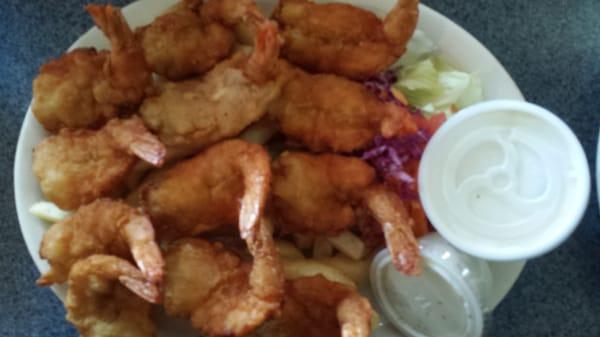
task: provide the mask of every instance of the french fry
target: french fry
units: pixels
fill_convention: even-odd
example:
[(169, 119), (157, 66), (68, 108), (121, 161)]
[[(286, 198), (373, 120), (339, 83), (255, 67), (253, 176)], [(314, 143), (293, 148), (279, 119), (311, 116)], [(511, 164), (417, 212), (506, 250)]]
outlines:
[(325, 264), (338, 270), (354, 282), (359, 285), (366, 281), (368, 279), (369, 271), (370, 264), (372, 259), (370, 257), (357, 261), (349, 258), (343, 255), (339, 254), (333, 257), (321, 259), (317, 259), (318, 262)]
[(291, 280), (303, 277), (308, 277), (317, 275), (321, 275), (331, 281), (346, 285), (356, 290), (356, 285), (352, 280), (336, 269), (314, 260), (306, 259), (298, 259), (294, 260), (283, 260), (285, 278)]
[(333, 237), (329, 237), (328, 239), (332, 244), (335, 248), (345, 255), (355, 260), (359, 260), (363, 258), (366, 254), (366, 249), (365, 245), (362, 240), (352, 233), (348, 231), (343, 231), (340, 235)]
[(61, 209), (53, 203), (45, 201), (41, 201), (34, 204), (29, 208), (29, 212), (41, 219), (48, 222), (53, 223), (60, 221), (68, 217), (71, 214)]
[(312, 257), (316, 259), (327, 258), (331, 257), (333, 255), (334, 251), (333, 245), (324, 237), (317, 237), (314, 242), (313, 248), (313, 252)]
[(296, 246), (289, 242), (281, 240), (276, 240), (275, 243), (278, 252), (280, 257), (283, 259), (304, 259), (304, 255), (303, 254)]

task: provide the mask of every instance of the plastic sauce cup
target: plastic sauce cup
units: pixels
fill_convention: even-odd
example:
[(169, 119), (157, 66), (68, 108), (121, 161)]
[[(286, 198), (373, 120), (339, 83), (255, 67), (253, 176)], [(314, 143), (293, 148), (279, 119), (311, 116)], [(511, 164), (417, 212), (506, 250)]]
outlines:
[(371, 289), (378, 308), (383, 314), (382, 321), (393, 324), (406, 337), (480, 337), (483, 331), (484, 313), (488, 311), (489, 296), (492, 288), (492, 276), (487, 262), (463, 253), (454, 248), (436, 232), (423, 237), (420, 241), (423, 271), (420, 276), (407, 276), (397, 271), (391, 262), (391, 257), (387, 250), (382, 250), (373, 260), (370, 273)]
[(499, 261), (527, 259), (550, 251), (566, 240), (580, 222), (588, 203), (590, 191), (590, 172), (582, 146), (568, 126), (548, 110), (526, 102), (500, 100), (476, 104), (455, 114), (436, 132), (425, 149), (419, 168), (419, 193), (425, 211), (432, 224), (440, 234), (454, 246), (474, 256)]

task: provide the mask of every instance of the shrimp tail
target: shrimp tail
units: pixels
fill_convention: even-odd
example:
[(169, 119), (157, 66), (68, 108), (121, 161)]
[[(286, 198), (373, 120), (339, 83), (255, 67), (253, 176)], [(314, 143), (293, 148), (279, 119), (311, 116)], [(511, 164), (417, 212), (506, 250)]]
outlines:
[(382, 225), (386, 243), (392, 257), (392, 261), (396, 269), (408, 275), (417, 275), (421, 273), (420, 258), (420, 252), (418, 243), (412, 230), (413, 223), (402, 201), (394, 192), (388, 190), (381, 184), (366, 190), (364, 198), (367, 208), (375, 219)]
[(372, 312), (372, 309), (368, 301), (357, 294), (353, 293), (342, 300), (337, 307), (337, 318), (341, 328), (341, 337), (369, 337), (371, 329), (370, 324)]
[(260, 145), (251, 144), (247, 144), (248, 148), (238, 159), (240, 168), (244, 179), (244, 194), (241, 201), (241, 205), (239, 217), (239, 227), (241, 238), (247, 241), (252, 241), (259, 233), (259, 229), (260, 223), (267, 200), (271, 181), (270, 156)]
[(152, 77), (151, 72), (146, 62), (141, 44), (138, 40), (119, 9), (110, 5), (89, 5), (85, 7), (97, 26), (110, 41), (111, 47), (110, 57), (104, 65), (103, 71), (107, 79), (99, 82), (94, 89), (94, 96), (100, 102), (135, 106), (141, 102), (145, 94), (153, 90)]
[(146, 216), (142, 215), (138, 215), (130, 218), (128, 223), (123, 228), (124, 235), (130, 246), (133, 257), (138, 267), (144, 275), (146, 280), (154, 284), (161, 284), (164, 276), (164, 260), (160, 251), (155, 242), (155, 238), (153, 226)]
[(250, 274), (249, 281), (254, 295), (267, 302), (275, 303), (273, 310), (279, 309), (279, 304), (284, 296), (284, 277), (283, 268), (279, 260), (277, 250), (272, 236), (273, 226), (269, 220), (263, 218), (258, 227), (258, 235), (256, 239), (247, 243), (250, 252), (253, 256), (254, 260), (252, 270)]
[(134, 140), (129, 146), (130, 151), (138, 157), (156, 167), (160, 167), (164, 163), (164, 159), (166, 155), (166, 149), (162, 143), (158, 139), (152, 135), (148, 134), (141, 138)]
[(106, 129), (118, 145), (130, 153), (151, 164), (159, 168), (164, 162), (166, 154), (166, 149), (159, 139), (146, 128), (142, 120), (138, 117), (134, 117), (126, 120), (120, 120), (118, 119), (112, 120), (107, 124)]
[(81, 294), (71, 291), (91, 283), (95, 277), (106, 281), (118, 281), (133, 292), (149, 302), (153, 303), (157, 303), (160, 298), (159, 291), (156, 286), (146, 281), (140, 271), (127, 261), (115, 256), (107, 255), (92, 255), (84, 259), (80, 260), (74, 264), (69, 275), (69, 290), (67, 302), (72, 302), (72, 297), (77, 294), (77, 296), (94, 296), (89, 292), (81, 292)]
[(101, 6), (103, 5), (88, 4), (86, 9), (93, 19), (95, 24), (105, 35), (110, 41), (112, 51), (127, 49), (131, 44), (135, 43), (135, 36), (119, 9), (111, 5)]
[(157, 304), (161, 302), (161, 298), (159, 289), (154, 284), (144, 280), (128, 276), (122, 275), (118, 279), (121, 284), (130, 290), (135, 294), (149, 303), (153, 303)]
[(394, 7), (383, 20), (383, 28), (385, 34), (388, 39), (395, 47), (397, 55), (401, 55), (405, 50), (408, 42), (412, 36), (416, 28), (419, 16), (419, 12), (418, 8), (419, 4), (419, 0), (397, 0), (396, 4)]
[(256, 83), (263, 83), (275, 77), (278, 71), (278, 64), (279, 52), (281, 43), (276, 23), (269, 21), (264, 21), (257, 29), (254, 45), (254, 49), (244, 69), (245, 75), (251, 80)]

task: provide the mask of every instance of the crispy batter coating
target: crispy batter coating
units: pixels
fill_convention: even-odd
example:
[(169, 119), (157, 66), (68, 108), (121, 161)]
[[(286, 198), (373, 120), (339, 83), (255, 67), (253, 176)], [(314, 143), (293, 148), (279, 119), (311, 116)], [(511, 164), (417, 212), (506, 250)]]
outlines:
[(120, 109), (135, 107), (140, 103), (151, 86), (151, 74), (145, 62), (141, 48), (119, 10), (109, 5), (105, 6), (89, 5), (87, 9), (97, 25), (111, 41), (111, 53), (104, 51), (98, 52), (94, 49), (77, 49), (45, 64), (40, 68), (40, 72), (33, 83), (33, 100), (32, 111), (38, 121), (50, 132), (57, 132), (62, 128), (92, 128), (100, 126), (108, 120), (116, 116)]
[(159, 135), (160, 139), (170, 148), (187, 149), (191, 152), (238, 134), (249, 125), (263, 116), (266, 112), (267, 105), (278, 95), (283, 81), (277, 70), (278, 58), (278, 42), (276, 25), (265, 22), (257, 36), (256, 48), (250, 56), (240, 53), (219, 64), (202, 78), (175, 83), (166, 83), (158, 96), (147, 99), (140, 109), (140, 114), (148, 126)]
[(269, 106), (269, 117), (278, 123), (280, 130), (288, 137), (300, 142), (313, 151), (320, 152), (350, 152), (364, 148), (370, 144), (375, 136), (379, 134), (389, 137), (396, 134), (407, 133), (416, 131), (416, 126), (408, 111), (404, 108), (391, 103), (384, 103), (361, 84), (338, 76), (322, 74), (310, 75), (299, 70), (292, 70), (293, 76), (283, 88), (280, 96)]
[(63, 55), (57, 59), (49, 61), (40, 68), (39, 74), (33, 82), (33, 98), (32, 112), (45, 129), (54, 133), (65, 127), (78, 128), (98, 126), (107, 120), (117, 115), (117, 107), (111, 104), (101, 103), (96, 100), (93, 93), (93, 89), (98, 80), (102, 75), (102, 67), (106, 58), (106, 52), (98, 52), (94, 49), (88, 48), (84, 49), (77, 49)]
[(211, 69), (217, 63), (231, 54), (234, 42), (234, 35), (232, 31), (216, 20), (202, 20), (199, 13), (199, 8), (202, 4), (200, 0), (184, 0), (176, 9), (158, 17), (148, 26), (139, 31), (146, 60), (153, 71), (170, 80), (181, 80), (196, 75), (200, 75)]
[(168, 314), (185, 318), (190, 317), (194, 327), (209, 336), (242, 336), (251, 331), (278, 311), (283, 294), (283, 274), (270, 231), (264, 222), (259, 228), (256, 238), (247, 241), (250, 251), (254, 258), (252, 265), (243, 261), (233, 253), (225, 249), (221, 243), (210, 243), (200, 239), (188, 239), (180, 240), (170, 247), (166, 255), (167, 269), (165, 288), (165, 307)]
[(375, 171), (360, 159), (333, 155), (313, 155), (302, 153), (285, 152), (273, 163), (272, 207), (278, 220), (283, 224), (285, 232), (299, 233), (308, 232), (335, 235), (351, 226), (357, 222), (357, 210), (360, 206), (360, 194), (375, 181)]
[(328, 235), (335, 235), (344, 230), (357, 226), (365, 214), (370, 214), (382, 227), (386, 243), (392, 254), (393, 261), (397, 269), (407, 274), (418, 274), (420, 270), (419, 247), (412, 230), (413, 224), (402, 200), (394, 193), (375, 181), (375, 172), (369, 165), (357, 158), (328, 154), (317, 155), (298, 152), (285, 152), (273, 162), (272, 214), (283, 232)]
[(138, 337), (155, 337), (155, 326), (150, 317), (151, 309), (151, 302), (157, 302), (159, 298), (159, 291), (155, 286), (145, 281), (141, 272), (128, 262), (117, 257), (105, 255), (94, 255), (77, 262), (73, 267), (69, 277), (67, 297), (65, 303), (67, 318), (77, 329), (82, 337), (115, 337), (119, 336)]
[(161, 234), (178, 237), (194, 235), (226, 226), (235, 226), (238, 222), (242, 239), (251, 236), (261, 217), (269, 192), (271, 175), (269, 154), (259, 145), (252, 144), (239, 140), (231, 140), (214, 145), (190, 159), (179, 163), (173, 167), (148, 179), (137, 190), (139, 205), (148, 212)]
[(214, 288), (218, 286), (221, 282), (239, 274), (248, 272), (246, 265), (242, 271), (242, 262), (239, 257), (225, 249), (221, 243), (212, 244), (200, 239), (183, 239), (171, 244), (165, 255), (166, 269), (164, 296), (164, 305), (167, 312), (170, 316), (189, 318), (190, 314), (199, 306)]
[(146, 279), (151, 282), (158, 283), (162, 281), (164, 262), (159, 248), (155, 240), (154, 229), (148, 218), (141, 212), (121, 202), (107, 199), (99, 199), (94, 202), (79, 209), (68, 218), (51, 226), (45, 233), (40, 246), (40, 256), (48, 261), (52, 268), (37, 280), (37, 285), (49, 285), (66, 281), (69, 271), (76, 262), (94, 254), (110, 254), (125, 258), (133, 258)]
[(118, 195), (124, 186), (125, 180), (137, 162), (139, 158), (155, 166), (161, 166), (166, 151), (163, 145), (145, 127), (141, 119), (136, 117), (126, 120), (115, 119), (107, 123), (99, 132), (85, 129), (73, 130), (63, 129), (59, 134), (46, 138), (36, 146), (33, 155), (33, 171), (39, 182), (44, 196), (61, 208), (71, 210), (88, 203), (100, 197)]
[(370, 12), (347, 4), (337, 3), (316, 4), (310, 0), (280, 0), (279, 5), (274, 14), (274, 18), (281, 26), (285, 42), (282, 52), (286, 58), (310, 71), (332, 73), (355, 79), (366, 79), (388, 68), (404, 53), (406, 45), (413, 33), (418, 20), (418, 0), (399, 0), (383, 21)]
[(286, 282), (283, 308), (280, 316), (265, 323), (248, 336), (258, 337), (370, 337), (370, 322), (372, 311), (369, 302), (355, 291), (341, 284), (329, 281), (320, 275), (302, 278)]

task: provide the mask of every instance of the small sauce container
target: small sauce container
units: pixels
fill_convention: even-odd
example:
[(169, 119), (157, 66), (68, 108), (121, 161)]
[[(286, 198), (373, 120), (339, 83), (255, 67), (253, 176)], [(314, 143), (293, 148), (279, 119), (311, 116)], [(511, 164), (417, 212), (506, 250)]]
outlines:
[(480, 337), (483, 331), (484, 314), (489, 310), (489, 297), (492, 287), (492, 274), (486, 261), (470, 256), (455, 249), (437, 233), (432, 233), (420, 239), (423, 273), (419, 276), (407, 276), (397, 271), (391, 262), (391, 257), (386, 249), (377, 254), (372, 263), (370, 272), (371, 290), (377, 306), (383, 315), (382, 320), (385, 324), (391, 324), (407, 337)]
[(497, 261), (523, 260), (541, 255), (555, 248), (570, 236), (580, 221), (588, 204), (590, 191), (590, 172), (583, 148), (574, 134), (565, 123), (549, 111), (536, 105), (521, 101), (497, 100), (476, 104), (458, 112), (439, 128), (426, 147), (419, 168), (419, 194), (426, 214), (437, 231), (454, 246), (474, 256)]

